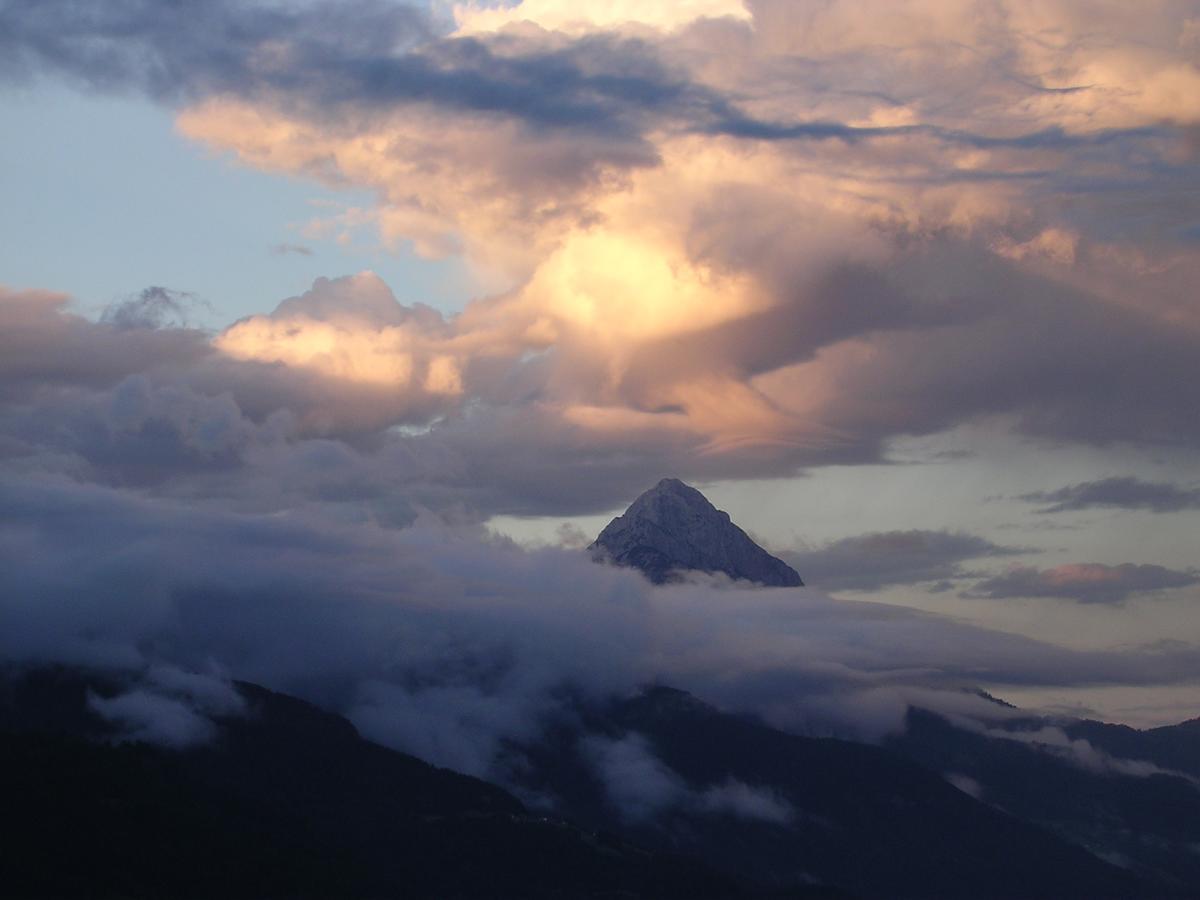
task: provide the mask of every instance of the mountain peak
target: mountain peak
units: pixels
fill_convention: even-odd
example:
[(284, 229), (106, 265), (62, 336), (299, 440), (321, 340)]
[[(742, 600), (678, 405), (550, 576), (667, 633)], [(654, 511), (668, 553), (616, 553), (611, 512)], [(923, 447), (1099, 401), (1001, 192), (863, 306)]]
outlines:
[(653, 582), (660, 584), (672, 580), (680, 570), (697, 570), (712, 573), (721, 572), (735, 579), (749, 580), (767, 586), (790, 587), (804, 584), (792, 568), (760, 547), (722, 511), (715, 508), (700, 491), (675, 478), (664, 478), (654, 487), (640, 495), (623, 514), (612, 521), (589, 548), (595, 558), (639, 569)]

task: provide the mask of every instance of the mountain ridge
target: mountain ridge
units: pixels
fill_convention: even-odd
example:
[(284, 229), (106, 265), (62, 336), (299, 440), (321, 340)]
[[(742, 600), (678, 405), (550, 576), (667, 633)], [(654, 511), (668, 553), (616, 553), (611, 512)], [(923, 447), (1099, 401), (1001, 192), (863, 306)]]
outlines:
[(614, 833), (583, 829), (563, 819), (533, 812), (504, 788), (365, 740), (347, 719), (300, 699), (244, 681), (232, 682), (246, 708), (239, 714), (216, 717), (214, 741), (185, 748), (166, 747), (120, 737), (91, 708), (87, 698), (114, 694), (130, 687), (127, 674), (54, 667), (0, 673), (0, 835), (6, 851), (0, 859), (0, 891), (5, 897), (238, 898), (488, 898), (508, 896), (563, 900), (567, 898), (810, 898), (844, 896), (820, 887), (796, 886), (785, 893), (765, 892), (749, 879), (726, 875), (696, 858), (637, 845)]

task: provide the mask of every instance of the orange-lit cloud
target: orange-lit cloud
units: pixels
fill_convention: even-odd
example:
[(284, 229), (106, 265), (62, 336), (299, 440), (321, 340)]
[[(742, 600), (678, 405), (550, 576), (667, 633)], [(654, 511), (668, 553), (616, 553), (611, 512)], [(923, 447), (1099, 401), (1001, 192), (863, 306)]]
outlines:
[[(248, 165), (368, 191), (375, 200), (310, 230), (313, 241), (368, 224), (388, 247), (463, 259), (489, 287), (451, 318), (401, 305), (373, 275), (343, 279), (226, 328), (207, 348), (246, 376), (235, 395), (256, 418), (285, 407), (300, 434), (427, 427), (419, 442), (449, 471), (526, 483), (540, 467), (557, 472), (589, 442), (632, 471), (785, 474), (825, 462), (880, 459), (892, 439), (999, 416), (1025, 432), (1071, 441), (1196, 443), (1197, 402), (1178, 386), (1200, 378), (1200, 318), (1191, 299), (1200, 270), (1200, 230), (1192, 200), (1200, 180), (1194, 3), (1167, 0), (1140, 7), (1062, 0), (1032, 6), (1007, 0), (795, 3), (790, 0), (560, 3), (531, 0), (507, 7), (459, 4), (440, 35), (398, 18), (330, 37), (302, 15), (261, 41), (248, 20), (239, 61), (198, 52), (178, 59), (179, 131)], [(104, 67), (64, 50), (43, 62), (107, 83), (142, 82), (125, 40)], [(479, 460), (490, 440), (513, 451), (502, 462)]]
[(676, 29), (704, 18), (728, 18), (747, 21), (751, 16), (741, 0), (678, 0), (668, 3), (648, 3), (637, 0), (579, 0), (572, 2), (557, 0), (525, 0), (514, 7), (499, 7), (468, 3), (454, 4), (453, 11), (459, 34), (466, 35), (497, 31), (506, 26), (518, 23), (528, 23), (548, 30), (579, 34), (594, 30), (633, 25), (666, 30)]

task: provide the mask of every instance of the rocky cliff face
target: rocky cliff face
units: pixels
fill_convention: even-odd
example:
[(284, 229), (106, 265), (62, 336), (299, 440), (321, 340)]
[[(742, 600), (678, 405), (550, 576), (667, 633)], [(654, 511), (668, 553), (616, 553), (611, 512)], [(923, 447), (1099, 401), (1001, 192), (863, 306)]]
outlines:
[(700, 492), (676, 479), (667, 478), (637, 498), (624, 514), (611, 522), (589, 548), (595, 558), (639, 569), (652, 581), (660, 584), (670, 580), (681, 570), (697, 570), (712, 573), (721, 572), (733, 578), (751, 581), (765, 586), (784, 587), (802, 586), (802, 579), (790, 566), (762, 549), (731, 521), (728, 514), (715, 508)]

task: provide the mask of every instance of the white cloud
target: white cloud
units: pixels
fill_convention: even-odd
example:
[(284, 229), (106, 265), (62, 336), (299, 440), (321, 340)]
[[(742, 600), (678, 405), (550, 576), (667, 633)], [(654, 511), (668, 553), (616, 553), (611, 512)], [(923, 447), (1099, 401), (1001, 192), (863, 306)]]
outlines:
[(595, 30), (634, 25), (669, 31), (683, 27), (703, 18), (728, 18), (747, 22), (751, 15), (741, 0), (582, 0), (523, 0), (512, 6), (487, 5), (476, 3), (455, 3), (453, 13), (459, 36), (498, 31), (513, 24), (526, 23), (550, 30), (581, 34)]

